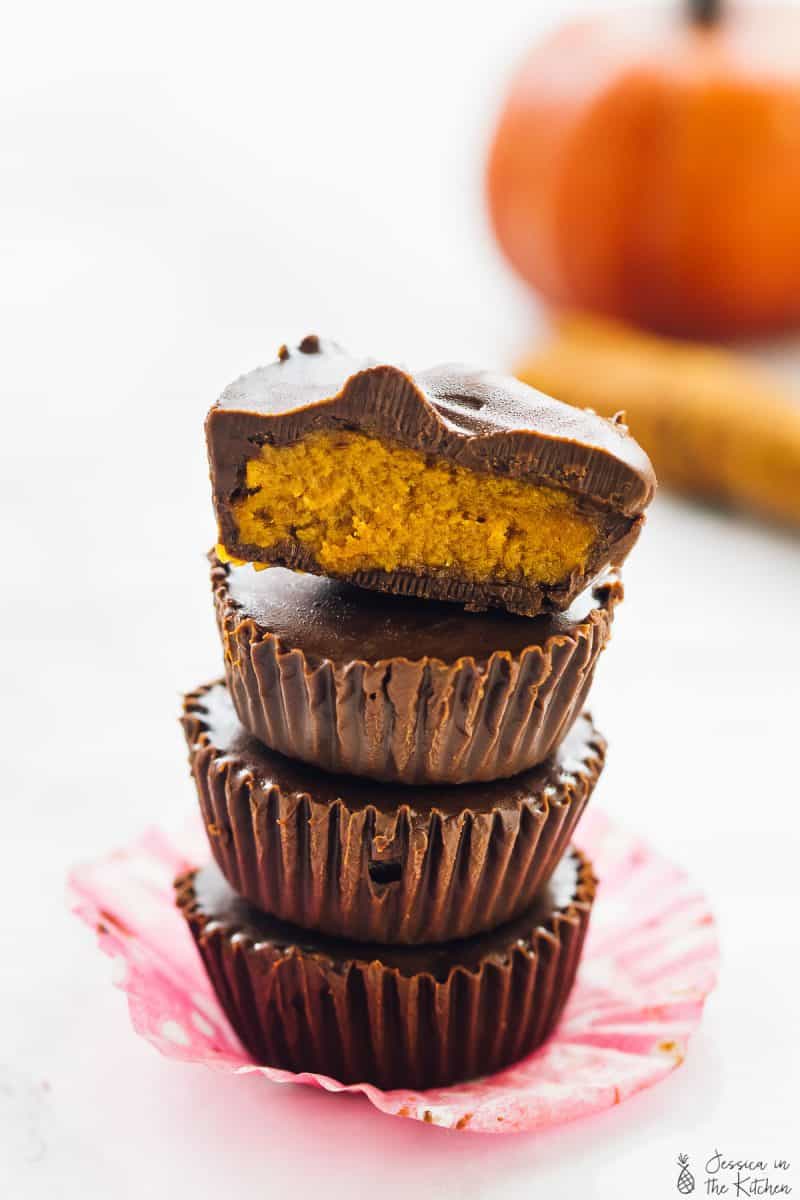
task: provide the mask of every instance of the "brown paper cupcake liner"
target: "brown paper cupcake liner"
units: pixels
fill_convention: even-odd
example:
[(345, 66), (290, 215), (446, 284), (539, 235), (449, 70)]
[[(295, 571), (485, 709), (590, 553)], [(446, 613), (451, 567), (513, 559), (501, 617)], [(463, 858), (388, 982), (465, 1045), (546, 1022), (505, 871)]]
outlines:
[(218, 682), (185, 697), (183, 722), (202, 813), (214, 859), (233, 889), (259, 908), (297, 925), (350, 939), (388, 943), (438, 942), (467, 937), (508, 921), (525, 909), (556, 868), (605, 764), (605, 743), (586, 714), (581, 717), (548, 762), (506, 781), (445, 787), (412, 788), (329, 774), (279, 756), (246, 732), (238, 722), (225, 685)]
[(384, 1088), (431, 1088), (492, 1073), (530, 1053), (553, 1032), (574, 982), (597, 884), (588, 860), (573, 849), (566, 854), (552, 880), (522, 916), (492, 933), (435, 947), (397, 948), (343, 942), (317, 936), (264, 915), (235, 895), (213, 866), (177, 879), (177, 899), (222, 1006), (245, 1048), (259, 1063), (296, 1072), (317, 1072), (347, 1083), (369, 1082)]
[[(599, 655), (609, 640), (614, 608), (624, 596), (621, 581), (612, 575), (585, 594), (566, 614), (531, 619), (498, 614), (466, 614), (420, 601), (378, 596), (328, 580), (298, 576), (277, 567), (256, 573), (251, 566), (231, 567), (212, 558), (212, 581), (229, 687), (240, 721), (255, 736), (278, 752), (331, 771), (411, 784), (460, 783), (511, 777), (543, 761), (558, 745), (584, 706)], [(285, 617), (293, 603), (294, 618)]]

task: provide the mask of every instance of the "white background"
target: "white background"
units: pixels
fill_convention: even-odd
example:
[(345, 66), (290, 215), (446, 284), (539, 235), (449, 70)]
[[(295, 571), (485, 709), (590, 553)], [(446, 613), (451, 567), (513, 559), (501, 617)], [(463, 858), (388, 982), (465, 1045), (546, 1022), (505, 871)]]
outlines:
[[(664, 1084), (603, 1116), (534, 1138), (457, 1135), (378, 1115), (366, 1102), (224, 1076), (164, 1060), (136, 1036), (91, 935), (64, 910), (63, 883), (69, 864), (125, 842), (151, 822), (177, 823), (194, 803), (176, 718), (180, 692), (220, 673), (203, 553), (213, 537), (202, 433), (203, 413), (229, 378), (272, 357), (279, 343), (316, 330), (366, 352), (420, 365), (454, 356), (505, 367), (542, 319), (495, 252), (483, 214), (481, 164), (502, 79), (531, 36), (560, 15), (555, 3), (276, 4), (9, 4), (0, 41), (0, 341), (2, 345), (2, 791), (3, 905), (0, 932), (0, 1192), (6, 1198), (271, 1196), (654, 1197), (675, 1195), (675, 1155), (686, 1150), (696, 1166), (711, 1154), (798, 1157), (798, 672), (800, 668), (800, 543), (791, 537), (661, 497), (627, 572), (628, 597), (598, 676), (592, 706), (612, 745), (609, 766), (596, 799), (703, 880), (718, 915), (724, 955), (721, 982), (685, 1065)], [(787, 1180), (800, 1189), (800, 1164)], [(784, 347), (781, 365), (800, 357)]]

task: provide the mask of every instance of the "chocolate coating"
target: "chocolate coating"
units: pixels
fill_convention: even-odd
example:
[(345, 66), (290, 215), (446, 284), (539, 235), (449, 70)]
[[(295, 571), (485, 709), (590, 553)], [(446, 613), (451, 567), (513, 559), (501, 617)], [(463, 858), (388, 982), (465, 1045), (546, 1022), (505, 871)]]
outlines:
[(588, 861), (574, 849), (565, 856), (548, 885), (520, 918), (483, 936), (438, 946), (392, 947), (345, 942), (316, 935), (266, 916), (236, 895), (212, 866), (176, 880), (177, 899), (221, 1004), (243, 1044), (257, 1062), (294, 1071), (317, 1071), (347, 1083), (368, 1081), (383, 1087), (427, 1088), (490, 1073), (531, 1052), (552, 1033), (573, 984), (597, 884)]
[(277, 362), (253, 371), (229, 386), (208, 414), (206, 429), (212, 485), (220, 541), (231, 555), (248, 561), (271, 562), (318, 574), (326, 573), (302, 541), (289, 537), (269, 548), (240, 543), (231, 505), (242, 492), (246, 463), (265, 441), (277, 446), (294, 444), (312, 431), (350, 429), (381, 438), (484, 474), (497, 474), (569, 492), (600, 519), (599, 538), (585, 569), (551, 585), (517, 580), (467, 580), (454, 567), (351, 571), (342, 577), (369, 589), (458, 602), (475, 609), (497, 606), (526, 615), (564, 608), (607, 564), (620, 565), (639, 534), (644, 510), (654, 494), (655, 480), (650, 461), (623, 426), (553, 399), (511, 378), (448, 363), (413, 376), (398, 367), (350, 357), (337, 345), (308, 336), (293, 353), (283, 347)]
[(212, 583), (229, 687), (242, 725), (273, 749), (329, 770), (412, 784), (459, 783), (512, 776), (539, 763), (555, 749), (583, 707), (598, 657), (608, 641), (614, 609), (624, 595), (620, 581), (611, 575), (578, 597), (565, 613), (526, 618), (496, 610), (470, 615), (450, 604), (368, 592), (335, 580), (273, 568), (261, 571), (221, 564), (212, 555)]
[(354, 940), (410, 944), (466, 937), (507, 921), (526, 908), (553, 872), (590, 797), (604, 764), (605, 744), (586, 715), (579, 719), (551, 760), (504, 782), (413, 788), (330, 774), (287, 759), (270, 750), (240, 727), (224, 684), (213, 684), (187, 696), (182, 720), (201, 809), (215, 861), (235, 891), (263, 910), (295, 924)]

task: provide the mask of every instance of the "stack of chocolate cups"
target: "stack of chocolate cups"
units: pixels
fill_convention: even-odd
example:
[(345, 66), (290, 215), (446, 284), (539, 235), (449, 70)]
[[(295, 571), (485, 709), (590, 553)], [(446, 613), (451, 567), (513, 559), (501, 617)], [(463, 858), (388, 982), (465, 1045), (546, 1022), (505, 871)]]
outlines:
[[(415, 380), (397, 368), (351, 360), (337, 348), (307, 337), (295, 351), (232, 385), (211, 412), (207, 426), (213, 491), (221, 537), (210, 572), (227, 677), (186, 696), (182, 721), (214, 864), (177, 880), (178, 899), (219, 999), (243, 1044), (258, 1063), (384, 1087), (427, 1088), (490, 1073), (528, 1054), (553, 1031), (573, 985), (596, 889), (592, 867), (570, 842), (603, 767), (606, 744), (582, 708), (623, 591), (615, 570), (635, 539), (654, 484), (648, 462), (622, 426), (571, 410), (516, 383), (445, 367)], [(515, 568), (498, 566), (490, 554), (499, 520), (505, 530), (504, 555), (516, 536)], [(476, 574), (469, 537), (486, 538), (485, 571)], [(439, 522), (435, 562), (419, 522)], [(486, 444), (482, 471), (468, 456), (479, 438)], [(399, 566), (386, 549), (399, 542)]]

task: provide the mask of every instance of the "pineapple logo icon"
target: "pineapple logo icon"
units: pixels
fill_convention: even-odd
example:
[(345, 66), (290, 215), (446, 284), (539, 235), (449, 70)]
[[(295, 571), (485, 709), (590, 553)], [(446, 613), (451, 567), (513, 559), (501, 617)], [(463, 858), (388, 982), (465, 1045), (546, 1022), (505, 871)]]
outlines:
[(695, 1181), (694, 1177), (689, 1169), (689, 1159), (687, 1154), (680, 1154), (677, 1159), (680, 1170), (677, 1180), (676, 1187), (678, 1192), (682, 1195), (689, 1195), (695, 1190)]

